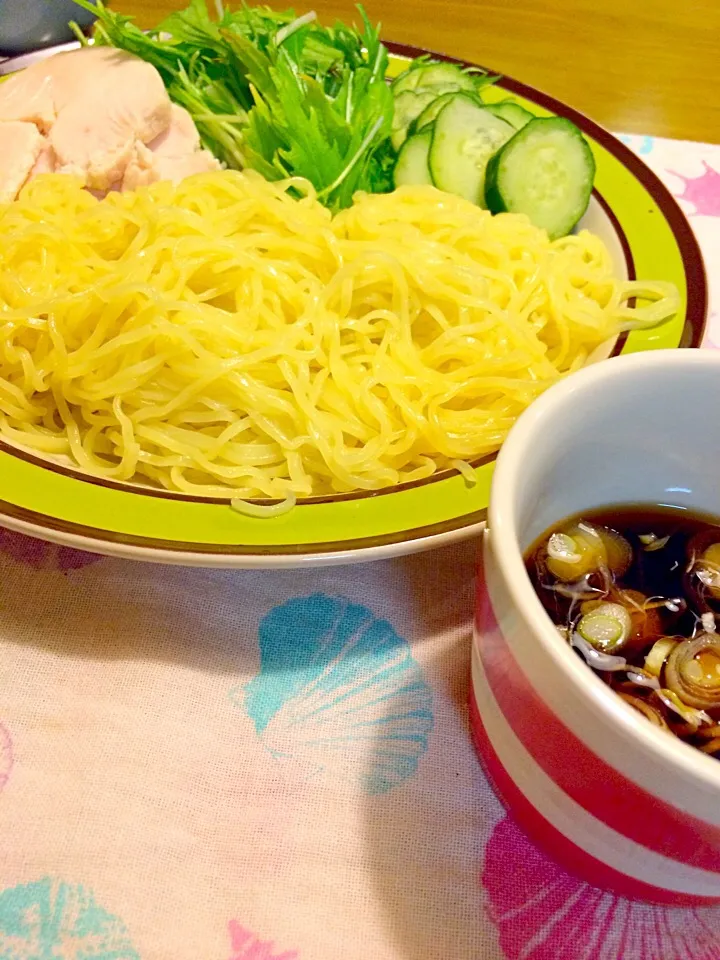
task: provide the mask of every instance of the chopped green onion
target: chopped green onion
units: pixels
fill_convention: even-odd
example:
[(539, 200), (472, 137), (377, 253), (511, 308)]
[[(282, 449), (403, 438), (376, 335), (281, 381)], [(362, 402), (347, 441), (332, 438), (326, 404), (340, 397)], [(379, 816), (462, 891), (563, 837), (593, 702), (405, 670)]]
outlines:
[(634, 684), (643, 687), (656, 690), (660, 689), (660, 683), (657, 677), (640, 667), (632, 666), (627, 669), (627, 676), (629, 681)]
[(606, 652), (614, 650), (622, 646), (630, 635), (632, 623), (630, 615), (626, 608), (619, 604), (611, 603), (602, 603), (591, 611), (583, 616), (579, 622), (577, 628), (578, 633), (596, 649)]
[(697, 577), (706, 588), (711, 597), (720, 600), (720, 543), (713, 543), (706, 548), (692, 566)]
[(571, 645), (581, 653), (589, 666), (598, 671), (605, 672), (613, 672), (626, 670), (628, 665), (625, 657), (612, 655), (601, 651), (597, 649), (580, 635), (576, 630), (572, 635), (571, 640)]
[(720, 639), (717, 633), (703, 633), (693, 638), (679, 642), (672, 650), (665, 669), (665, 686), (676, 693), (684, 703), (702, 710), (717, 709), (720, 705)]
[(676, 638), (668, 637), (663, 637), (656, 641), (648, 653), (645, 658), (645, 668), (648, 673), (656, 677), (659, 677), (665, 662), (670, 653), (678, 641)]
[(713, 724), (711, 717), (705, 711), (687, 706), (679, 697), (676, 693), (666, 688), (663, 688), (656, 691), (656, 695), (667, 707), (678, 715), (687, 723), (696, 729), (703, 724)]
[(646, 552), (653, 552), (664, 548), (670, 540), (670, 535), (659, 537), (653, 533), (639, 535), (639, 539), (643, 545)]
[(549, 539), (548, 544), (548, 556), (552, 559), (561, 561), (565, 563), (579, 563), (581, 559), (581, 554), (578, 550), (578, 546), (575, 540), (569, 535), (562, 533), (553, 533)]

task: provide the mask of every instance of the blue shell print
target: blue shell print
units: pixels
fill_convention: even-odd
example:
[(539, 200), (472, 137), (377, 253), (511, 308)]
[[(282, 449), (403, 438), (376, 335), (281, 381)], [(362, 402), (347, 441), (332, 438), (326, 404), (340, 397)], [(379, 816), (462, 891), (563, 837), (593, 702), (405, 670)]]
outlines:
[(5, 960), (54, 960), (67, 957), (79, 960), (140, 960), (139, 954), (133, 947), (124, 924), (97, 904), (92, 894), (83, 887), (46, 878), (41, 880), (7, 889), (0, 893), (0, 959)]
[(292, 758), (313, 773), (335, 778), (349, 775), (371, 794), (385, 793), (415, 773), (420, 758), (426, 750), (433, 723), (432, 694), (420, 666), (412, 657), (408, 643), (398, 635), (387, 621), (377, 618), (368, 608), (337, 597), (316, 594), (284, 602), (264, 617), (259, 628), (260, 672), (249, 684), (232, 692), (233, 700), (243, 704), (266, 748), (277, 758)]
[(653, 151), (654, 144), (654, 138), (649, 136), (645, 136), (621, 135), (619, 138), (623, 143), (640, 155), (646, 155)]

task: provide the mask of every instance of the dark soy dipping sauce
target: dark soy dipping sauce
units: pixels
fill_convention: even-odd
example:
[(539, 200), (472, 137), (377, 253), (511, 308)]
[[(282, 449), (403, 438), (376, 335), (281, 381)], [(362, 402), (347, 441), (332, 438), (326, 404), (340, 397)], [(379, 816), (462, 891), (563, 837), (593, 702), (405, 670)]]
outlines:
[(668, 506), (637, 504), (593, 509), (553, 525), (525, 552), (526, 567), (538, 597), (567, 643), (625, 701), (650, 722), (720, 760), (720, 633), (720, 565), (720, 519)]

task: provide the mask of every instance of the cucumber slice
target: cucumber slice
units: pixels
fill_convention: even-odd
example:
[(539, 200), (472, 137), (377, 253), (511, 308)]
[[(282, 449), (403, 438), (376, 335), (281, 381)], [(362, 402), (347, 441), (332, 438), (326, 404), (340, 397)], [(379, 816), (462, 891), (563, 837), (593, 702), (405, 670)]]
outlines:
[(439, 188), (458, 195), (481, 206), (485, 206), (485, 172), (488, 162), (497, 149), (513, 136), (514, 130), (510, 124), (495, 115), (466, 94), (461, 93), (454, 96), (442, 109), (435, 120), (429, 158), (429, 167), (434, 184)]
[(546, 229), (552, 240), (569, 234), (587, 209), (592, 190), (595, 172), (595, 162), (589, 145), (577, 127), (566, 118), (535, 118), (519, 131), (488, 163), (486, 186), (486, 199), (489, 209), (495, 212), (509, 211), (526, 214), (535, 225)]
[(420, 82), (420, 76), (425, 66), (424, 64), (413, 64), (400, 74), (392, 81), (391, 86), (392, 91), (395, 96), (407, 91), (414, 92)]
[(391, 142), (394, 149), (399, 150), (407, 136), (410, 125), (421, 112), (437, 97), (436, 93), (429, 91), (414, 92), (409, 90), (404, 90), (394, 98), (394, 109), (391, 132)]
[(475, 91), (475, 83), (472, 76), (456, 65), (442, 62), (437, 63), (429, 62), (410, 67), (396, 78), (392, 84), (393, 91), (396, 95), (404, 91), (417, 91), (441, 87), (447, 90), (466, 90), (470, 92)]
[(509, 101), (505, 101), (498, 103), (485, 105), (492, 113), (509, 123), (517, 130), (521, 129), (529, 122), (535, 118), (534, 115), (519, 104)]
[(456, 92), (448, 92), (436, 97), (421, 113), (412, 124), (412, 133), (418, 133), (433, 123), (439, 113), (443, 108), (456, 94)]
[(428, 165), (428, 156), (432, 139), (432, 130), (427, 130), (409, 137), (402, 146), (393, 173), (395, 187), (406, 185), (433, 185)]
[(455, 64), (439, 62), (420, 68), (420, 87), (425, 88), (443, 87), (447, 89), (453, 88), (459, 90), (474, 92), (475, 88), (473, 77)]
[(420, 80), (419, 74), (422, 68), (420, 67), (410, 67), (397, 75), (390, 85), (391, 90), (396, 95), (409, 91), (413, 94)]

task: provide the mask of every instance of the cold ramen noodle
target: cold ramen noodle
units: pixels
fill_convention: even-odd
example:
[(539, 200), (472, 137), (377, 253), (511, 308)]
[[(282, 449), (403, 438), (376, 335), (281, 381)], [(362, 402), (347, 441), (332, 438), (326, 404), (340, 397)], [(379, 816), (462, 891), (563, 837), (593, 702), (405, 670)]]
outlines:
[(675, 313), (679, 299), (673, 285), (617, 280), (602, 241), (585, 231), (553, 241), (522, 214), (493, 214), (430, 186), (408, 186), (387, 194), (358, 194), (352, 206), (334, 216), (319, 203), (306, 180), (269, 183), (253, 172), (217, 171), (96, 199), (71, 176), (45, 175), (30, 181), (17, 201), (0, 206), (0, 434), (5, 441), (46, 457), (67, 459), (92, 476), (150, 483), (171, 490), (219, 497), (280, 499), (373, 489), (423, 478), (497, 450), (518, 415), (548, 386), (585, 363), (602, 345), (623, 330), (659, 323)]
[(706, 753), (720, 758), (720, 639), (717, 616), (720, 611), (720, 522), (670, 508), (644, 507), (618, 507), (595, 511), (559, 524), (545, 534), (527, 554), (527, 568), (539, 597), (564, 639), (627, 704), (659, 728), (672, 733)]

